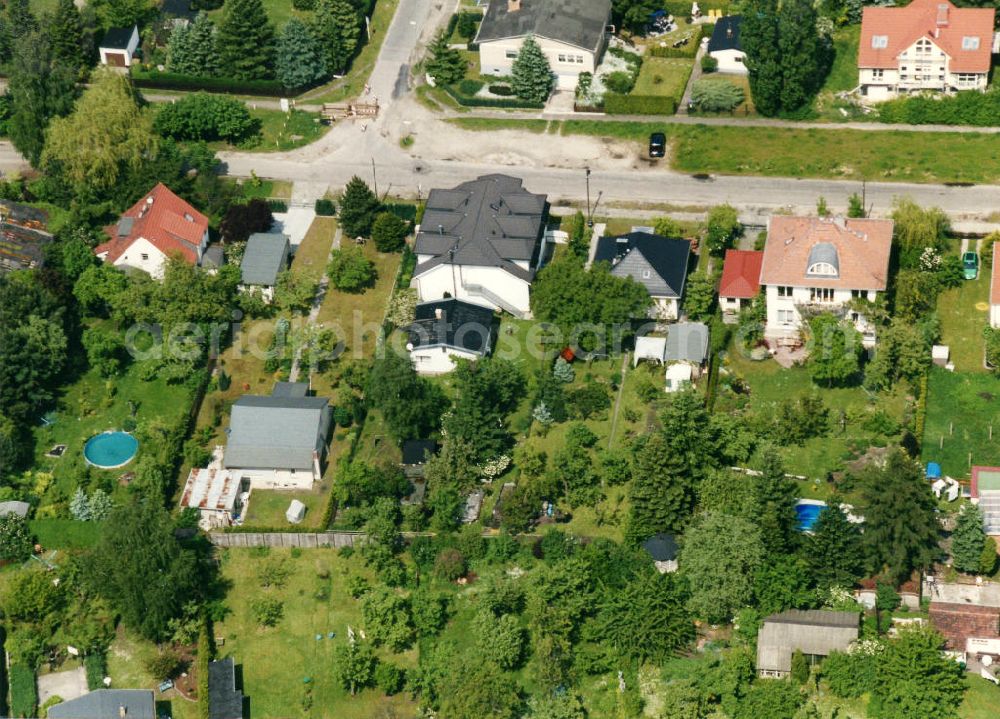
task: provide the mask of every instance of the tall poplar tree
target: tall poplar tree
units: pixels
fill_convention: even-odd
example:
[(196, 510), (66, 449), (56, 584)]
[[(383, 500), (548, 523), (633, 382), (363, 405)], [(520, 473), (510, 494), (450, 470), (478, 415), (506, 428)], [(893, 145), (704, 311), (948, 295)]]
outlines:
[(52, 44), (54, 57), (61, 63), (78, 70), (86, 65), (88, 60), (88, 48), (81, 15), (73, 0), (59, 0), (57, 7), (48, 28), (48, 34)]
[(781, 108), (781, 99), (783, 79), (781, 52), (779, 48), (778, 0), (748, 0), (743, 9), (740, 39), (743, 49), (746, 54), (745, 63), (748, 70), (748, 79), (755, 108), (761, 115), (770, 116), (777, 115)]
[(797, 500), (797, 489), (794, 481), (786, 478), (783, 464), (780, 455), (773, 445), (765, 445), (759, 452), (756, 465), (761, 474), (754, 478), (758, 508), (755, 519), (761, 530), (761, 535), (765, 550), (772, 554), (782, 554), (792, 551), (798, 542), (797, 519), (795, 508)]
[(218, 49), (224, 73), (228, 76), (240, 80), (259, 80), (273, 77), (275, 42), (275, 35), (273, 27), (269, 21), (261, 0), (227, 0), (222, 21), (217, 32)]
[(694, 487), (685, 475), (683, 462), (672, 450), (662, 431), (658, 431), (646, 436), (635, 452), (632, 464), (632, 479), (629, 491), (629, 514), (625, 537), (632, 544), (637, 545), (656, 533), (679, 531), (692, 511), (695, 499)]

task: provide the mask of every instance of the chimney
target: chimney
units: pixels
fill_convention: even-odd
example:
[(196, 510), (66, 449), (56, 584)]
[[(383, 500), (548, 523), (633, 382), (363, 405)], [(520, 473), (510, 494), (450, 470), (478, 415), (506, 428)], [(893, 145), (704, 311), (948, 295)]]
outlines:
[(731, 26), (727, 26), (726, 33), (727, 39), (731, 39), (733, 35), (733, 31)]
[(936, 23), (938, 27), (944, 27), (948, 25), (949, 4), (945, 3), (938, 4), (937, 13), (937, 19)]
[(508, 10), (508, 13), (514, 13), (518, 12), (521, 8), (522, 0), (508, 0), (507, 6)]
[(441, 308), (436, 308), (435, 311), (435, 318), (440, 321), (443, 317), (443, 309)]

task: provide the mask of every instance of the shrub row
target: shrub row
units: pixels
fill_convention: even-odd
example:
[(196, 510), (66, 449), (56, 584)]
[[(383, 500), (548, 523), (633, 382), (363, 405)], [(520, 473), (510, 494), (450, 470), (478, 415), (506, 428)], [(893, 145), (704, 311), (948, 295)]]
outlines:
[(141, 88), (179, 90), (201, 90), (220, 93), (255, 95), (271, 97), (287, 97), (297, 95), (302, 89), (287, 89), (277, 80), (239, 80), (223, 78), (204, 78), (167, 72), (147, 71), (133, 67), (131, 73), (134, 85)]
[(288, 206), (286, 201), (278, 199), (268, 199), (267, 202), (268, 207), (272, 213), (284, 213), (288, 211)]
[(37, 702), (38, 698), (37, 694), (35, 673), (30, 667), (24, 664), (18, 663), (10, 666), (9, 674), (10, 684), (10, 714), (14, 717), (36, 717)]
[(959, 92), (954, 95), (939, 97), (914, 96), (894, 99), (880, 104), (878, 108), (878, 118), (882, 123), (936, 124), (983, 126), (993, 126), (1000, 125), (1000, 91), (980, 92), (971, 90)]
[(99, 651), (85, 656), (83, 662), (85, 670), (88, 689), (92, 691), (104, 688), (103, 679), (107, 674), (105, 653)]
[(210, 719), (209, 663), (213, 659), (214, 651), (214, 645), (210, 630), (208, 617), (203, 617), (198, 639), (197, 654), (197, 683), (198, 719)]
[(609, 114), (661, 115), (670, 115), (676, 113), (677, 101), (674, 97), (660, 96), (624, 95), (612, 93), (606, 93), (604, 99), (604, 111)]
[(651, 57), (668, 58), (693, 58), (696, 54), (702, 38), (706, 34), (706, 29), (715, 26), (700, 25), (696, 25), (694, 34), (686, 45), (677, 48), (671, 47), (669, 43), (665, 46), (653, 45), (647, 48), (647, 52)]
[(413, 204), (401, 203), (385, 203), (382, 207), (382, 211), (391, 213), (403, 220), (409, 222), (415, 222), (417, 211), (417, 206)]
[(464, 106), (474, 107), (478, 106), (487, 107), (493, 107), (515, 109), (544, 109), (544, 103), (538, 103), (530, 102), (514, 98), (507, 99), (493, 98), (486, 98), (463, 95), (455, 86), (443, 85), (444, 89), (455, 101)]
[(919, 391), (915, 413), (914, 426), (914, 435), (918, 444), (922, 445), (923, 438), (926, 420), (927, 406), (928, 380), (928, 375), (926, 372), (920, 377), (919, 384)]
[(6, 670), (6, 655), (5, 650), (6, 632), (3, 626), (0, 626), (0, 716), (10, 716), (7, 704), (8, 684)]

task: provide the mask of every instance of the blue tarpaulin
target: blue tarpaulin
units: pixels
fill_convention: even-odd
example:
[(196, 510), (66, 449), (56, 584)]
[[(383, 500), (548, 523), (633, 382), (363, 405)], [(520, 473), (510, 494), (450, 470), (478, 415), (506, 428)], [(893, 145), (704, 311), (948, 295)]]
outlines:
[(938, 463), (934, 462), (928, 462), (927, 466), (926, 473), (927, 478), (932, 479), (936, 479), (942, 477), (942, 472), (941, 467)]

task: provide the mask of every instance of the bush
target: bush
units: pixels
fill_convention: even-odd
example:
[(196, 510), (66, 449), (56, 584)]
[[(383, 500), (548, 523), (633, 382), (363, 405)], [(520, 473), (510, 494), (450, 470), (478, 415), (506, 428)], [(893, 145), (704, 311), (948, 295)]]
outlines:
[(879, 659), (880, 645), (873, 645), (869, 648), (863, 647), (855, 650), (852, 654), (833, 652), (821, 663), (820, 674), (826, 681), (832, 693), (841, 698), (855, 698), (874, 689), (876, 682), (876, 671)]
[(374, 680), (377, 687), (383, 691), (386, 695), (391, 696), (397, 693), (403, 688), (406, 678), (406, 674), (404, 670), (396, 665), (385, 662), (380, 662), (376, 668), (374, 675)]
[(484, 84), (483, 81), (467, 78), (460, 81), (456, 86), (458, 91), (462, 94), (468, 96), (473, 96), (480, 91)]
[(692, 87), (691, 104), (694, 109), (705, 112), (730, 112), (744, 101), (745, 95), (743, 88), (731, 82), (719, 80), (696, 80)]
[(95, 652), (85, 656), (83, 662), (85, 670), (88, 689), (92, 691), (103, 688), (103, 679), (107, 675), (106, 660), (106, 655), (102, 652)]
[(604, 109), (607, 114), (666, 115), (670, 115), (676, 113), (677, 101), (674, 97), (657, 96), (625, 95), (609, 92), (604, 95)]
[(1000, 92), (993, 90), (983, 93), (973, 90), (942, 96), (936, 95), (932, 97), (920, 95), (899, 98), (882, 103), (878, 107), (878, 117), (881, 122), (888, 123), (965, 125), (978, 126), (992, 126), (1000, 124)]
[(628, 94), (634, 87), (636, 78), (633, 74), (623, 71), (615, 71), (603, 77), (603, 83), (610, 92), (621, 94)]
[(488, 91), (492, 94), (506, 97), (514, 95), (514, 91), (509, 85), (495, 84), (488, 85)]
[(328, 270), (328, 274), (331, 281), (338, 290), (350, 293), (360, 293), (374, 284), (377, 277), (377, 272), (375, 266), (364, 254), (360, 248), (354, 247), (348, 247), (332, 251)]
[(235, 144), (258, 133), (260, 128), (260, 122), (251, 116), (245, 104), (237, 99), (198, 92), (184, 97), (176, 101), (162, 106), (156, 114), (154, 127), (160, 134), (177, 139), (203, 141), (223, 140)]
[(371, 237), (377, 249), (381, 252), (395, 252), (401, 250), (405, 243), (405, 238), (409, 231), (408, 224), (394, 213), (388, 212), (381, 212), (376, 217), (372, 227)]
[(717, 71), (718, 67), (718, 60), (707, 54), (701, 58), (701, 67), (703, 72), (708, 73), (713, 73)]
[(268, 199), (267, 202), (268, 209), (273, 213), (284, 213), (288, 211), (288, 205), (284, 200), (274, 199)]
[(476, 107), (476, 106), (505, 108), (516, 109), (544, 109), (544, 103), (526, 101), (516, 98), (502, 98), (476, 97), (465, 95), (453, 86), (449, 85), (444, 85), (444, 90), (458, 103), (463, 106)]
[(314, 207), (317, 216), (334, 216), (336, 213), (336, 204), (331, 200), (326, 198), (316, 199)]
[(140, 88), (191, 91), (201, 90), (216, 93), (273, 97), (285, 97), (289, 95), (289, 88), (285, 88), (280, 82), (271, 80), (239, 80), (224, 78), (203, 78), (173, 73), (143, 70), (133, 66), (130, 71), (133, 84)]
[(452, 548), (448, 548), (441, 551), (436, 558), (434, 568), (435, 575), (446, 581), (455, 581), (465, 575), (467, 571), (467, 566), (465, 558), (457, 549)]
[(174, 650), (166, 649), (151, 657), (144, 662), (144, 669), (157, 681), (171, 679), (178, 675), (182, 668), (183, 663), (181, 658)]
[(38, 700), (35, 674), (31, 667), (20, 663), (11, 664), (9, 671), (10, 693), (10, 712), (13, 717), (36, 717), (36, 709)]
[(273, 627), (280, 621), (283, 616), (283, 603), (277, 598), (263, 596), (252, 599), (250, 604), (251, 612), (254, 619), (261, 627)]

